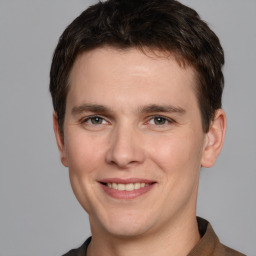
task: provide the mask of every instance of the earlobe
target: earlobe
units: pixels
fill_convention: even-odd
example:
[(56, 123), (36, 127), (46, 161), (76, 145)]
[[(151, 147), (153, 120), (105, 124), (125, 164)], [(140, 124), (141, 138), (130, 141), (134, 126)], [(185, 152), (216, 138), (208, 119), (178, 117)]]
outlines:
[(211, 125), (207, 134), (206, 135), (206, 141), (205, 146), (203, 152), (201, 164), (202, 166), (207, 168), (212, 167), (215, 163), (218, 156), (223, 146), (225, 136), (226, 126), (226, 115), (223, 109), (218, 109), (215, 113), (215, 117), (211, 124)]
[(68, 164), (65, 149), (64, 143), (64, 139), (60, 132), (58, 121), (57, 115), (54, 111), (53, 116), (53, 125), (56, 141), (58, 147), (59, 153), (60, 151), (60, 156), (62, 164), (66, 167), (68, 167)]

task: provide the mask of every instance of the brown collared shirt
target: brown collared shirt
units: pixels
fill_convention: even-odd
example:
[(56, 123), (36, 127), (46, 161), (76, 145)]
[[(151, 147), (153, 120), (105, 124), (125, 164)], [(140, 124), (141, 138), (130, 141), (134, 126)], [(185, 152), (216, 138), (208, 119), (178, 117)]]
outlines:
[[(222, 244), (221, 244), (212, 227), (209, 222), (199, 217), (197, 217), (199, 231), (201, 236), (200, 240), (187, 256), (245, 256), (245, 255), (226, 246)], [(70, 251), (64, 255), (62, 256), (86, 256), (86, 252), (89, 244), (91, 240), (91, 237), (86, 240), (82, 246), (76, 249), (74, 249)]]

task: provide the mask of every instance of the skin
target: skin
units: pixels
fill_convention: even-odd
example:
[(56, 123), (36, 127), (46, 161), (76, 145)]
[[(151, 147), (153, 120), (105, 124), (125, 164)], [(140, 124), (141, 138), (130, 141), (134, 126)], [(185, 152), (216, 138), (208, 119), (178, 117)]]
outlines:
[[(196, 203), (200, 170), (201, 166), (212, 167), (222, 147), (225, 132), (226, 120), (224, 111), (220, 109), (216, 111), (215, 118), (208, 133), (203, 133), (200, 112), (195, 94), (196, 76), (192, 67), (180, 67), (172, 56), (167, 57), (164, 53), (158, 52), (157, 56), (148, 50), (147, 55), (136, 49), (121, 50), (104, 47), (81, 54), (75, 62), (70, 75), (70, 89), (67, 97), (66, 114), (64, 124), (64, 139), (60, 134), (56, 115), (53, 116), (55, 134), (63, 165), (69, 168), (70, 179), (73, 190), (78, 200), (89, 216), (93, 239), (88, 250), (88, 255), (142, 255), (187, 255), (200, 239), (196, 219)], [(154, 182), (153, 186), (145, 193), (130, 199), (115, 198), (106, 193), (99, 181), (111, 178), (130, 179), (128, 178), (146, 179)]]

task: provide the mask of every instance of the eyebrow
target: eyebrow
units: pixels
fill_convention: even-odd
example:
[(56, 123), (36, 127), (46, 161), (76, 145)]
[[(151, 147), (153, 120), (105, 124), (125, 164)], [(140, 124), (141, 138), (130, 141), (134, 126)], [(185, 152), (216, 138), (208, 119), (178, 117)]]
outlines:
[(163, 105), (151, 104), (153, 105), (142, 106), (144, 107), (140, 108), (139, 112), (147, 114), (156, 112), (169, 113), (173, 113), (184, 114), (186, 112), (183, 108), (171, 105)]
[(111, 113), (112, 111), (110, 109), (102, 105), (96, 104), (81, 104), (83, 105), (73, 107), (71, 112), (73, 115), (77, 115), (82, 113), (85, 112), (102, 113), (100, 114)]
[[(174, 113), (183, 114), (186, 112), (183, 108), (171, 105), (162, 105), (153, 104), (144, 106), (138, 108), (138, 112), (142, 114), (147, 114), (160, 112), (165, 113)], [(78, 115), (84, 112), (89, 112), (101, 114), (109, 114), (113, 113), (113, 111), (107, 107), (103, 105), (97, 104), (81, 104), (83, 105), (73, 107), (71, 111), (72, 115)]]

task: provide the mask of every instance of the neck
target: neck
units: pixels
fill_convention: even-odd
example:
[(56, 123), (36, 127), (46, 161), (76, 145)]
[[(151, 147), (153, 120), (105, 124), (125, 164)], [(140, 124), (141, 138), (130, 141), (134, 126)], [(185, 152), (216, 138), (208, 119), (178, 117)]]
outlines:
[(109, 256), (139, 256), (144, 255), (151, 256), (155, 255), (162, 256), (184, 256), (188, 254), (200, 239), (197, 222), (195, 217), (185, 218), (179, 216), (171, 226), (166, 224), (166, 228), (156, 231), (150, 234), (145, 234), (130, 238), (116, 237), (108, 234), (102, 234), (105, 232), (94, 232), (92, 227), (92, 240), (89, 246), (87, 254), (89, 256), (98, 256), (102, 255)]

